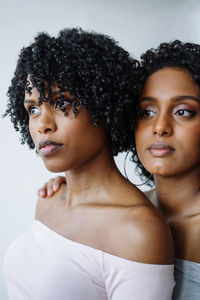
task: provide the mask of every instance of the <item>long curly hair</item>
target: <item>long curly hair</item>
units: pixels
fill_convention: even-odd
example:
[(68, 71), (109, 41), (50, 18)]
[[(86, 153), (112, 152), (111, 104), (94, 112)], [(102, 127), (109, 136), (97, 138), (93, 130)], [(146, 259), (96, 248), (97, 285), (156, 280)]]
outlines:
[[(52, 104), (51, 91), (52, 84), (57, 85), (62, 97), (62, 92), (67, 90), (73, 98), (72, 104), (73, 112), (77, 116), (79, 112), (78, 105), (80, 105), (87, 109), (90, 113), (95, 126), (97, 126), (100, 119), (104, 120), (107, 129), (110, 147), (114, 155), (135, 147), (134, 136), (134, 128), (137, 117), (138, 109), (136, 98), (135, 74), (137, 73), (139, 65), (138, 61), (134, 59), (111, 38), (105, 35), (92, 32), (86, 32), (79, 28), (67, 29), (61, 30), (57, 37), (52, 37), (45, 33), (41, 33), (36, 36), (34, 41), (30, 46), (26, 47), (21, 50), (14, 75), (7, 93), (8, 99), (7, 111), (4, 113), (10, 117), (15, 129), (20, 132), (22, 144), (27, 143), (32, 150), (35, 147), (29, 131), (29, 117), (23, 105), (25, 90), (31, 94), (31, 89), (27, 82), (27, 77), (29, 74), (32, 86), (37, 88), (40, 94), (39, 105), (46, 101)], [(64, 113), (67, 118), (67, 112)]]
[[(138, 99), (143, 89), (148, 78), (155, 72), (166, 67), (179, 68), (186, 70), (190, 73), (195, 82), (200, 86), (200, 45), (192, 43), (184, 43), (178, 40), (168, 43), (164, 43), (160, 44), (158, 48), (149, 50), (141, 56), (140, 67), (138, 73), (137, 81), (137, 85), (138, 93), (137, 97)], [(143, 182), (148, 182), (149, 185), (153, 186), (154, 182), (153, 175), (148, 172), (141, 163), (139, 159), (135, 147), (133, 150), (132, 161), (136, 163), (136, 169), (137, 173), (140, 177)]]

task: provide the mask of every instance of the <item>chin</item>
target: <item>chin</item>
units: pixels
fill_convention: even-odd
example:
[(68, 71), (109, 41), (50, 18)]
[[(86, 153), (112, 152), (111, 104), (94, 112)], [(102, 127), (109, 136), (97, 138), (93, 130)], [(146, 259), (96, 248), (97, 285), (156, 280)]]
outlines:
[(58, 173), (65, 172), (66, 170), (63, 166), (63, 165), (61, 166), (57, 164), (44, 162), (44, 164), (47, 170), (53, 173)]
[(49, 172), (56, 173), (61, 173), (67, 171), (62, 168), (56, 168), (50, 167), (46, 167)]
[(150, 173), (154, 175), (164, 176), (168, 176), (173, 175), (172, 168), (168, 167), (170, 166), (162, 165), (163, 164), (159, 165), (149, 166), (145, 167), (148, 171)]
[(160, 172), (162, 171), (157, 171), (156, 173), (156, 171), (152, 173), (154, 176), (158, 176), (167, 177), (174, 175), (169, 172), (164, 171)]

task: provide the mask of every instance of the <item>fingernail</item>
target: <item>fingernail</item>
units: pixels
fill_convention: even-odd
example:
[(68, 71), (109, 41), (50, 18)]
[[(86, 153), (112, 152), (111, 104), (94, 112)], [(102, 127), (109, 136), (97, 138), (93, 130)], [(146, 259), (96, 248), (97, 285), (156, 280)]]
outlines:
[(40, 191), (39, 194), (41, 197), (45, 196), (45, 192), (44, 191)]
[(57, 191), (58, 186), (59, 185), (55, 183), (53, 186), (53, 190), (56, 191)]
[(47, 192), (47, 193), (49, 197), (52, 193), (52, 192), (49, 188)]

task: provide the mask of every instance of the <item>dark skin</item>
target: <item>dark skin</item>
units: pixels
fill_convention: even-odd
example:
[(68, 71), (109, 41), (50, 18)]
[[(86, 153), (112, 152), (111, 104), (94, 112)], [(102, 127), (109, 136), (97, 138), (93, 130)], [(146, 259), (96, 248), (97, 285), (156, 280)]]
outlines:
[[(64, 172), (68, 185), (62, 185), (59, 191), (50, 198), (40, 198), (37, 205), (36, 218), (61, 235), (69, 239), (129, 260), (145, 263), (160, 264), (171, 264), (173, 260), (173, 245), (169, 228), (146, 197), (134, 186), (120, 174), (115, 164), (108, 144), (106, 131), (103, 121), (97, 129), (93, 124), (88, 111), (81, 107), (79, 115), (76, 119), (70, 105), (66, 104), (69, 117), (65, 117), (60, 110), (46, 103), (38, 106), (39, 92), (34, 88), (31, 95), (25, 94), (25, 107), (30, 116), (29, 124), (30, 132), (38, 152), (49, 171), (56, 172)], [(56, 149), (51, 145), (39, 150), (40, 141), (51, 140), (61, 145)], [(71, 97), (67, 93), (66, 98)]]
[[(170, 227), (173, 235), (173, 239), (175, 247), (175, 257), (200, 263), (200, 254), (199, 250), (200, 240), (200, 194), (199, 190), (200, 174), (200, 158), (199, 154), (200, 146), (200, 89), (191, 76), (186, 70), (174, 68), (164, 68), (150, 76), (147, 81), (140, 98), (140, 105), (143, 112), (143, 116), (139, 121), (135, 133), (136, 139), (137, 151), (141, 161), (147, 170), (154, 175), (156, 190), (151, 194), (150, 199), (157, 198), (156, 204)], [(62, 177), (57, 177), (45, 185), (38, 193), (44, 197), (48, 194), (50, 196), (59, 189), (59, 185), (66, 180)], [(167, 144), (156, 147), (162, 149), (154, 149), (148, 150), (149, 147), (157, 142), (161, 142)], [(167, 145), (173, 148), (172, 149), (166, 146)]]
[(199, 190), (200, 174), (200, 158), (199, 154), (200, 146), (200, 88), (194, 81), (191, 75), (185, 70), (170, 68), (165, 68), (156, 72), (149, 77), (146, 83), (140, 98), (140, 104), (143, 115), (139, 121), (135, 132), (137, 149), (138, 154), (142, 163), (148, 171), (154, 175), (158, 204), (160, 211), (170, 226), (172, 231), (175, 248), (175, 256), (178, 258), (192, 261), (200, 263), (200, 254), (199, 250), (200, 240), (200, 194)]

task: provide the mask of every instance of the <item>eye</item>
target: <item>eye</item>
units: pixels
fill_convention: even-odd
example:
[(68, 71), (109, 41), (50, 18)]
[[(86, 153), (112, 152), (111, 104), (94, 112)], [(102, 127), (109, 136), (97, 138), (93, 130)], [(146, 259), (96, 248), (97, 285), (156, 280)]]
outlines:
[(40, 111), (39, 107), (35, 106), (29, 106), (27, 109), (29, 115), (35, 115), (39, 113)]
[(144, 109), (142, 110), (141, 111), (141, 117), (144, 118), (150, 118), (155, 116), (156, 114), (156, 112), (150, 109)]
[(175, 111), (175, 114), (181, 117), (191, 117), (192, 118), (196, 113), (197, 112), (187, 109), (177, 109), (179, 110)]

